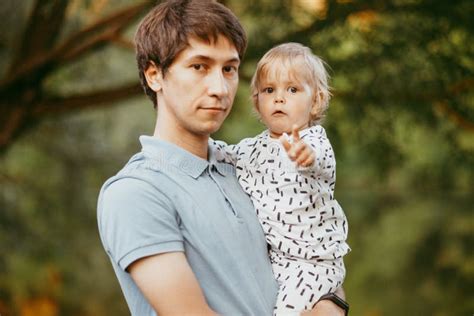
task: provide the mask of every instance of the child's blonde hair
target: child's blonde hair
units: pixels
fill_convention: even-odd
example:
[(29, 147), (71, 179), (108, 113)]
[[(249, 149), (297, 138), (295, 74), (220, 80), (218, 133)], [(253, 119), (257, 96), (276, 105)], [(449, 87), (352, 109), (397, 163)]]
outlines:
[(251, 92), (253, 103), (258, 113), (258, 96), (261, 80), (270, 76), (275, 75), (278, 77), (281, 67), (288, 69), (290, 78), (298, 79), (303, 78), (309, 85), (312, 90), (314, 101), (313, 107), (311, 111), (310, 126), (321, 123), (329, 106), (329, 102), (331, 95), (328, 83), (328, 76), (322, 59), (312, 53), (308, 47), (298, 43), (285, 43), (274, 47), (265, 54), (258, 63), (256, 71), (251, 81)]

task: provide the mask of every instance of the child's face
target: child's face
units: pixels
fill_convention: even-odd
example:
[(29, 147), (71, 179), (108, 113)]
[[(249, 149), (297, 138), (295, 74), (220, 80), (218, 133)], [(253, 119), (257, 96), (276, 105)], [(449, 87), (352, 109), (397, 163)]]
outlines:
[(270, 132), (270, 136), (275, 138), (279, 137), (284, 133), (291, 133), (293, 125), (297, 125), (298, 130), (308, 127), (311, 117), (311, 113), (314, 103), (313, 93), (307, 83), (296, 76), (291, 76), (287, 69), (280, 70), (282, 71), (270, 73), (267, 78), (263, 78), (259, 84), (258, 99), (258, 111), (264, 124), (266, 125)]

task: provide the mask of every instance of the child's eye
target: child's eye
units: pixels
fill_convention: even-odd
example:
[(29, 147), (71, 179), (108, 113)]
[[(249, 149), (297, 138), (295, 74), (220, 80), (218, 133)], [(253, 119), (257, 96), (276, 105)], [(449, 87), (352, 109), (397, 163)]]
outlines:
[(273, 88), (269, 87), (265, 88), (262, 90), (262, 91), (266, 93), (271, 93), (275, 90)]
[(295, 93), (299, 90), (295, 87), (290, 87), (289, 86), (288, 91), (292, 93)]

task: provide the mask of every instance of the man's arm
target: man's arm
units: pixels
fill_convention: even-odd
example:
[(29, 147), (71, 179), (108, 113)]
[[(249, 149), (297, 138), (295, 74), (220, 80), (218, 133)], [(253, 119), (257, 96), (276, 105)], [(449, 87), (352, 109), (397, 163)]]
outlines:
[(216, 313), (208, 306), (198, 282), (191, 269), (183, 252), (170, 252), (143, 258), (132, 263), (127, 269), (135, 282), (150, 304), (159, 315), (216, 315)]
[[(333, 302), (329, 300), (320, 300), (312, 310), (302, 313), (302, 316), (345, 316), (345, 311), (340, 307)], [(345, 293), (342, 287), (339, 287), (335, 292), (336, 295), (345, 300)]]

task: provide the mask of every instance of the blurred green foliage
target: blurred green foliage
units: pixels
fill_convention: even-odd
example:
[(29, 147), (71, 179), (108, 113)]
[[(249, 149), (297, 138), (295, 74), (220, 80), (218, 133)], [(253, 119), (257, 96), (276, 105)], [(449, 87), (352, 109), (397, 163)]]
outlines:
[[(256, 63), (266, 50), (283, 41), (297, 41), (309, 46), (327, 62), (332, 77), (333, 97), (325, 124), (339, 163), (336, 195), (349, 217), (352, 252), (346, 259), (348, 273), (344, 286), (354, 315), (471, 315), (474, 311), (474, 258), (473, 254), (474, 116), (474, 4), (468, 0), (447, 1), (425, 0), (350, 1), (250, 1), (226, 0), (226, 4), (239, 16), (249, 35), (249, 50), (241, 69), (241, 83), (232, 114), (215, 137), (232, 143), (263, 130), (249, 102), (248, 84)], [(95, 212), (97, 195), (103, 181), (116, 172), (139, 147), (138, 135), (152, 133), (156, 113), (144, 95), (131, 101), (117, 103), (113, 106), (45, 118), (14, 143), (0, 159), (0, 312), (1, 316), (20, 315), (127, 315), (128, 311), (110, 265), (98, 238)], [(110, 45), (92, 55), (77, 60), (51, 75), (44, 85), (46, 91), (67, 95), (137, 79), (133, 51)], [(19, 1), (6, 1), (1, 13), (5, 16), (0, 34), (0, 74), (4, 73), (33, 1)], [(63, 37), (132, 0), (77, 1), (70, 2)], [(132, 28), (126, 33), (132, 37)]]

